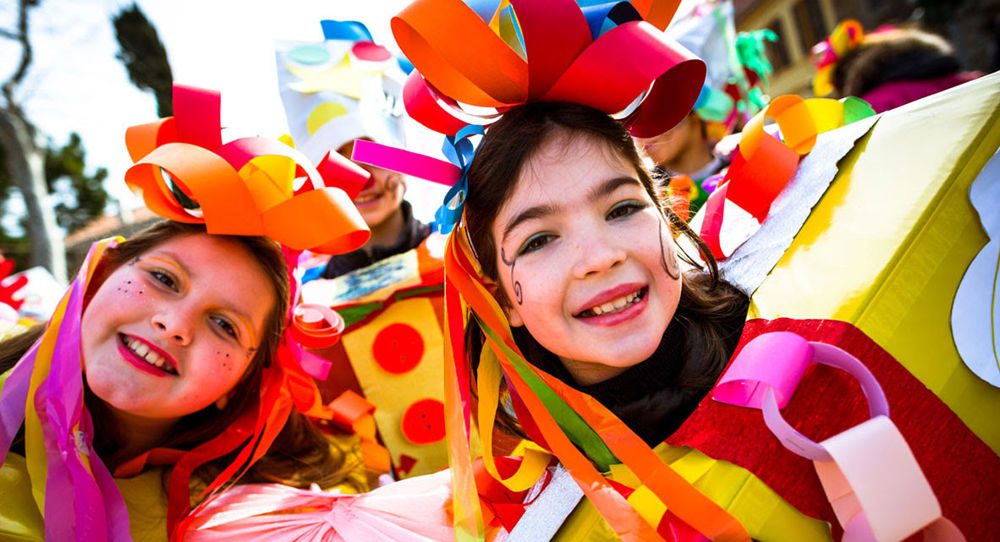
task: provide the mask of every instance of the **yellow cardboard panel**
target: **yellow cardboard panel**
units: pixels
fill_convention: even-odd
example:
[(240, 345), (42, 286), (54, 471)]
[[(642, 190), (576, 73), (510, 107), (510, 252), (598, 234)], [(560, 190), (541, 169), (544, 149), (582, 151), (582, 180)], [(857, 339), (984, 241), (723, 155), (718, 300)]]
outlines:
[(893, 355), (965, 421), (966, 425), (996, 451), (1000, 449), (1000, 427), (995, 418), (1000, 409), (1000, 391), (975, 376), (962, 362), (951, 338), (950, 317), (952, 302), (965, 269), (987, 240), (967, 195), (970, 185), (1000, 143), (1000, 73), (976, 81), (887, 113), (845, 159), (835, 179), (780, 262), (753, 296), (752, 313), (761, 317), (828, 318), (852, 322)]

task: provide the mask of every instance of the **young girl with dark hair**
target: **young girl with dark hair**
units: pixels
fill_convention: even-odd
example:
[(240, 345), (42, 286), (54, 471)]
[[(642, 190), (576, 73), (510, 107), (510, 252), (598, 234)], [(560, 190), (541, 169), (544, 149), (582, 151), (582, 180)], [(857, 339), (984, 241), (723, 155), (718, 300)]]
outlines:
[[(453, 366), (446, 368), (455, 527), (474, 536), (569, 540), (610, 539), (648, 540), (698, 532), (718, 540), (774, 539), (775, 531), (794, 532), (800, 540), (821, 539), (829, 533), (824, 523), (805, 517), (744, 470), (750, 489), (738, 500), (696, 477), (682, 476), (670, 466), (682, 455), (698, 461), (698, 452), (672, 448), (662, 442), (682, 425), (716, 381), (738, 342), (748, 308), (747, 296), (721, 280), (708, 248), (689, 227), (664, 205), (632, 139), (663, 133), (687, 115), (697, 99), (705, 74), (704, 65), (660, 33), (676, 7), (668, 2), (623, 3), (587, 9), (572, 2), (513, 2), (521, 32), (492, 34), (485, 15), (458, 4), (425, 0), (414, 2), (392, 22), (398, 43), (417, 67), (408, 84), (413, 100), (406, 105), (417, 120), (446, 134), (463, 168), (441, 214), (462, 215), (451, 235), (445, 257), (447, 329)], [(432, 179), (439, 168), (395, 150), (369, 163)], [(460, 24), (473, 48), (451, 48), (439, 21)], [(477, 468), (469, 462), (471, 416), (475, 416), (484, 454)], [(523, 438), (511, 457), (495, 458), (512, 450), (495, 444), (495, 425)], [(605, 65), (588, 64), (613, 58), (607, 47), (631, 56), (610, 79)], [(702, 253), (703, 269), (674, 239), (684, 235)], [(477, 115), (479, 124), (489, 124), (472, 157), (470, 137), (484, 130), (462, 124)], [(378, 144), (363, 144), (363, 155), (377, 154)], [(495, 111), (462, 107), (458, 104), (493, 107)], [(767, 517), (753, 517), (763, 507), (770, 511)]]
[[(626, 129), (604, 113), (584, 106), (561, 103), (536, 103), (510, 111), (492, 127), (477, 152), (469, 173), (469, 193), (465, 207), (466, 225), (485, 277), (497, 285), (495, 294), (510, 319), (518, 346), (536, 366), (599, 400), (651, 446), (663, 441), (684, 419), (713, 384), (736, 345), (746, 316), (748, 297), (720, 279), (715, 262), (709, 254), (707, 268), (681, 274), (673, 236), (686, 235), (696, 247), (702, 241), (664, 205)], [(468, 358), (477, 366), (484, 339), (480, 327), (467, 328)], [(679, 255), (690, 265), (696, 265), (686, 254)]]

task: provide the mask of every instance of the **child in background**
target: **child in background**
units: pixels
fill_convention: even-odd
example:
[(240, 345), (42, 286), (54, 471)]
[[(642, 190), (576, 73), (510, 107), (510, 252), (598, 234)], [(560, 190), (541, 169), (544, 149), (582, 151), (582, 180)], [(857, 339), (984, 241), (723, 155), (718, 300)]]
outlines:
[[(304, 278), (303, 300), (329, 307), (346, 317), (342, 341), (315, 353), (333, 362), (328, 376), (318, 384), (325, 400), (366, 400), (379, 435), (362, 430), (366, 461), (374, 474), (399, 478), (435, 472), (447, 467), (447, 454), (443, 444), (443, 344), (441, 326), (443, 318), (443, 237), (431, 235), (431, 227), (415, 219), (410, 203), (405, 200), (406, 180), (401, 174), (381, 167), (363, 166), (372, 178), (352, 200), (373, 234), (365, 246), (347, 253), (314, 259)], [(297, 147), (317, 162), (333, 149), (349, 159), (359, 141), (403, 145), (402, 91), (407, 65), (374, 42), (366, 27), (355, 21), (322, 21), (323, 42), (288, 42), (277, 44), (279, 86), (289, 126)]]

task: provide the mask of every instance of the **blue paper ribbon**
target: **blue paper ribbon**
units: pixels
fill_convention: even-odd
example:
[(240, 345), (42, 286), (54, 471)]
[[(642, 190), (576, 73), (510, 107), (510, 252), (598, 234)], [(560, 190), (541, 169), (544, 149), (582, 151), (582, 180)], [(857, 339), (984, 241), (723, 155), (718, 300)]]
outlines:
[(461, 129), (453, 136), (447, 136), (442, 147), (442, 151), (448, 161), (458, 167), (461, 171), (461, 177), (449, 190), (445, 195), (443, 203), (436, 211), (432, 227), (435, 231), (444, 234), (449, 234), (461, 218), (468, 188), (468, 170), (474, 157), (476, 148), (471, 139), (472, 136), (484, 134), (485, 127), (481, 125), (474, 125), (470, 124)]
[(321, 20), (321, 25), (325, 40), (339, 40), (355, 42), (358, 41), (365, 41), (374, 42), (372, 35), (365, 25), (358, 21)]

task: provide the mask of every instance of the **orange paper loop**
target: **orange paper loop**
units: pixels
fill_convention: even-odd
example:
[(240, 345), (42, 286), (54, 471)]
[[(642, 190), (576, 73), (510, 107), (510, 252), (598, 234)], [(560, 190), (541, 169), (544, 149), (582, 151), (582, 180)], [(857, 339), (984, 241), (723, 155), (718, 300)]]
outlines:
[[(348, 252), (361, 247), (371, 234), (345, 191), (335, 187), (339, 180), (352, 190), (368, 181), (368, 172), (330, 156), (323, 164), (325, 177), (298, 151), (280, 142), (257, 137), (239, 139), (223, 145), (219, 120), (219, 95), (213, 92), (176, 85), (174, 89), (175, 116), (156, 123), (132, 127), (126, 132), (126, 142), (135, 163), (125, 174), (126, 183), (142, 196), (147, 206), (156, 213), (171, 220), (190, 223), (204, 223), (209, 234), (265, 235), (293, 249), (332, 253)], [(306, 185), (293, 194), (294, 180), (301, 175), (306, 178)]]

